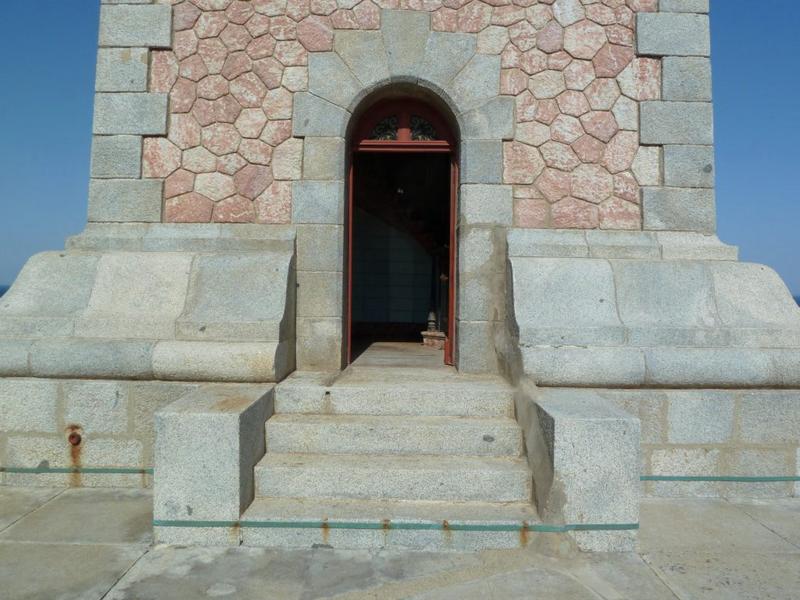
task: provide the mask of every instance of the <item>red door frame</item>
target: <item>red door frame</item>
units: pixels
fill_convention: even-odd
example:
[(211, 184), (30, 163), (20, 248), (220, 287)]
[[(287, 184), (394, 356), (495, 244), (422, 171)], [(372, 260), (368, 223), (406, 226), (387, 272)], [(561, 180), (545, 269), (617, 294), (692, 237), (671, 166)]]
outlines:
[[(347, 268), (346, 309), (346, 352), (347, 364), (352, 363), (352, 315), (354, 183), (355, 179), (354, 158), (358, 153), (447, 153), (450, 158), (450, 190), (448, 306), (448, 330), (446, 334), (444, 353), (444, 364), (453, 365), (456, 330), (455, 324), (456, 320), (456, 227), (457, 195), (459, 176), (455, 139), (445, 121), (428, 106), (415, 99), (395, 99), (376, 103), (361, 119), (352, 140), (352, 153), (348, 168)], [(441, 140), (411, 140), (410, 118), (412, 114), (420, 116), (433, 125)], [(373, 140), (370, 136), (376, 124), (388, 116), (398, 116), (398, 134), (396, 140)]]

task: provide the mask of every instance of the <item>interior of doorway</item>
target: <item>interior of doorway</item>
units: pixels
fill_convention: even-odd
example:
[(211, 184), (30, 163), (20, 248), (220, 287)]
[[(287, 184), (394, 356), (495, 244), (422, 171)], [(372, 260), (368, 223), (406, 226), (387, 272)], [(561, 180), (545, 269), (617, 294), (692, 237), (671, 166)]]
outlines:
[[(448, 296), (451, 274), (450, 253), (451, 204), (450, 199), (451, 171), (450, 155), (445, 153), (355, 153), (353, 160), (352, 252), (351, 259), (352, 276), (351, 335), (351, 362), (373, 344), (391, 342), (423, 343), (423, 331), (428, 341), (444, 341), (445, 332), (449, 331), (450, 309)], [(438, 349), (438, 361), (444, 363), (444, 349)]]

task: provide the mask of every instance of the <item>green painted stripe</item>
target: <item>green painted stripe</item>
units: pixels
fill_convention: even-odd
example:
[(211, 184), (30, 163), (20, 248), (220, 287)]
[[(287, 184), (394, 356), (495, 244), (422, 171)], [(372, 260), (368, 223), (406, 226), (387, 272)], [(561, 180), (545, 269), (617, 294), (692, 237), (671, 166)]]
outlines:
[(690, 482), (694, 481), (699, 482), (731, 482), (750, 483), (773, 482), (795, 482), (800, 481), (800, 476), (693, 476), (671, 475), (644, 475), (640, 477), (640, 481), (683, 481)]
[(159, 527), (225, 528), (306, 529), (380, 530), (413, 530), (483, 532), (519, 532), (523, 530), (542, 533), (563, 533), (571, 531), (610, 531), (635, 530), (639, 528), (639, 523), (618, 524), (565, 524), (561, 525), (539, 524), (465, 524), (448, 523), (445, 527), (443, 522), (424, 522), (420, 523), (371, 521), (358, 522), (338, 521), (210, 521), (188, 520), (154, 520), (153, 525)]
[(151, 474), (155, 473), (153, 468), (104, 467), (0, 467), (0, 472), (26, 474), (56, 474), (61, 473), (72, 474), (76, 473), (81, 474)]
[[(745, 483), (796, 482), (800, 482), (800, 476), (781, 476), (777, 475), (755, 476), (728, 476), (700, 475), (696, 476), (680, 475), (642, 475), (639, 480), (644, 481), (677, 482), (722, 482)], [(0, 473), (33, 474), (70, 474), (74, 473), (83, 474), (154, 474), (154, 468), (116, 467), (6, 467), (0, 466)]]

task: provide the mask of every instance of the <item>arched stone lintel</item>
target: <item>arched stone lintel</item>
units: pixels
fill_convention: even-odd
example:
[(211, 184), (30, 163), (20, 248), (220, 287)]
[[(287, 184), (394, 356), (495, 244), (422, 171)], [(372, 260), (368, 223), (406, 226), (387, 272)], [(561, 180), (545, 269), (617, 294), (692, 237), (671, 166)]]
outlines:
[(309, 92), (296, 94), (293, 119), (295, 136), (346, 137), (352, 117), (366, 99), (392, 87), (413, 86), (430, 92), (445, 105), (456, 122), (461, 140), (503, 140), (512, 138), (514, 131), (514, 99), (500, 95), (500, 56), (477, 54), (477, 34), (431, 32), (428, 14), (411, 11), (383, 10), (381, 30), (336, 32), (333, 52), (311, 53), (309, 60)]

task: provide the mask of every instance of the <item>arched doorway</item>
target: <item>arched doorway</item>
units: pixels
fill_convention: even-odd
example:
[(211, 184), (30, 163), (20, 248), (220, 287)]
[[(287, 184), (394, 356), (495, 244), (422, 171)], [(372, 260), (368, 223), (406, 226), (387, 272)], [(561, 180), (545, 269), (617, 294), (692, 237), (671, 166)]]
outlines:
[(442, 362), (452, 365), (455, 331), (456, 192), (458, 184), (458, 167), (456, 141), (446, 121), (430, 106), (414, 98), (395, 98), (378, 102), (369, 108), (358, 122), (351, 140), (352, 154), (349, 169), (347, 238), (346, 353), (348, 365), (371, 343), (382, 341), (404, 341), (442, 345)]

